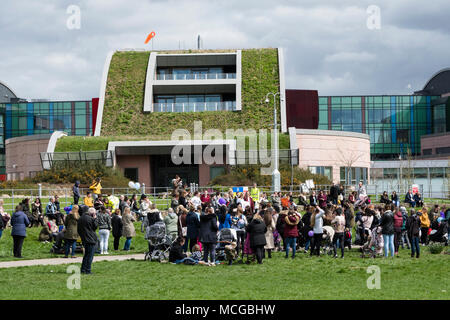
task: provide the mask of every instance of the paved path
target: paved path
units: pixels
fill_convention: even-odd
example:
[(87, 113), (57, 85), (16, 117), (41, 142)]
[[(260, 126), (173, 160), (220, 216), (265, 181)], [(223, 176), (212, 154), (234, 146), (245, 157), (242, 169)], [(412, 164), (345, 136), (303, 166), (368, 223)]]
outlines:
[[(27, 266), (46, 265), (55, 265), (77, 263), (82, 263), (82, 256), (75, 258), (54, 258), (46, 259), (24, 260), (19, 260), (0, 262), (0, 268), (6, 268)], [(133, 254), (129, 255), (114, 255), (110, 256), (104, 255), (94, 256), (93, 262), (104, 261), (120, 261), (132, 259), (143, 260), (144, 258), (144, 254)]]

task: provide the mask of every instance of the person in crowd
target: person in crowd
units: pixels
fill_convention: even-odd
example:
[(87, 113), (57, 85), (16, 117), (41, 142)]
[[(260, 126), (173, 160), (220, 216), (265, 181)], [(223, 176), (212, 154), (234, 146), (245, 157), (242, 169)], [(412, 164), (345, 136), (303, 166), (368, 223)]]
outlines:
[(174, 211), (175, 213), (179, 205), (179, 194), (177, 191), (173, 196), (171, 202), (171, 207)]
[(32, 226), (40, 226), (38, 225), (44, 226), (43, 216), (42, 211), (42, 205), (39, 197), (36, 197), (34, 202), (32, 203), (31, 208), (31, 215), (32, 219), (30, 222)]
[(144, 218), (144, 223), (145, 227), (154, 225), (156, 222), (163, 221), (163, 218), (161, 213), (157, 208), (156, 204), (152, 203), (150, 206), (150, 210), (148, 212), (146, 216), (146, 218)]
[(202, 209), (203, 210), (211, 204), (211, 197), (206, 189), (200, 197)]
[(392, 202), (389, 199), (387, 191), (384, 191), (380, 199), (380, 203), (389, 204)]
[(311, 248), (310, 252), (310, 256), (315, 255), (319, 256), (323, 233), (323, 218), (325, 211), (318, 206), (316, 206), (311, 218), (310, 224), (313, 229), (314, 234), (313, 236)]
[(61, 212), (59, 197), (60, 196), (56, 195), (54, 197), (55, 201), (54, 202), (56, 208), (56, 212), (59, 213)]
[(285, 210), (289, 208), (290, 206), (290, 199), (288, 195), (286, 193), (285, 195), (281, 197), (281, 204), (282, 210)]
[(303, 193), (302, 192), (299, 196), (298, 205), (304, 206), (303, 207), (305, 211), (307, 206), (308, 205), (306, 197), (307, 196)]
[(338, 204), (339, 186), (337, 183), (333, 183), (331, 187), (330, 188), (330, 200), (334, 205)]
[(176, 178), (172, 179), (172, 186), (175, 190), (176, 189), (182, 188), (183, 184), (182, 180), (179, 175), (175, 175), (175, 177)]
[(323, 209), (324, 210), (327, 206), (327, 197), (326, 193), (322, 190), (320, 190), (317, 198), (319, 203), (319, 207)]
[(282, 209), (281, 204), (281, 200), (280, 193), (278, 192), (274, 192), (274, 194), (272, 196), (272, 207), (277, 211), (275, 212), (280, 213), (281, 209)]
[(49, 198), (49, 203), (47, 204), (46, 211), (46, 215), (48, 220), (56, 220), (57, 218), (57, 211), (55, 203), (55, 199), (53, 196)]
[(402, 232), (400, 242), (400, 246), (401, 244), (403, 250), (404, 246), (404, 243), (406, 243), (408, 249), (410, 249), (411, 245), (411, 244), (406, 224), (408, 220), (408, 216), (406, 208), (403, 206), (400, 207), (400, 211), (402, 214), (403, 219)]
[(428, 208), (424, 207), (423, 207), (421, 211), (421, 215), (419, 215), (421, 223), (421, 241), (422, 245), (428, 245), (428, 231), (430, 227), (431, 222), (430, 221), (428, 213)]
[(402, 229), (404, 225), (406, 222), (400, 209), (395, 207), (395, 204), (393, 207), (395, 208), (394, 215), (394, 245), (395, 255), (398, 256), (399, 249), (400, 245), (400, 243), (402, 240)]
[(394, 257), (394, 216), (392, 211), (393, 207), (390, 203), (384, 207), (385, 209), (384, 214), (381, 216), (380, 225), (382, 227), (382, 231), (384, 244), (384, 253), (386, 259), (390, 251), (391, 257)]
[(344, 252), (345, 236), (344, 231), (345, 233), (346, 224), (345, 215), (343, 214), (342, 207), (341, 209), (340, 207), (336, 209), (336, 215), (332, 221), (331, 222), (332, 225), (334, 230), (333, 242), (334, 258), (337, 258), (337, 243), (339, 240), (339, 244), (341, 251), (341, 258), (344, 258)]
[(129, 251), (130, 250), (131, 242), (132, 238), (136, 236), (136, 233), (135, 228), (133, 223), (137, 220), (131, 215), (131, 211), (129, 207), (124, 209), (123, 218), (122, 216), (123, 228), (123, 235), (126, 239), (123, 250), (125, 251)]
[(73, 196), (73, 201), (74, 205), (78, 205), (78, 204), (80, 197), (80, 191), (79, 189), (80, 183), (81, 182), (77, 180), (73, 186), (72, 188)]
[(309, 201), (311, 206), (316, 207), (314, 206), (318, 205), (318, 200), (316, 194), (316, 193), (314, 190), (310, 196), (310, 197)]
[(96, 178), (90, 186), (89, 189), (92, 190), (93, 196), (95, 200), (101, 193), (102, 188), (101, 183), (101, 178), (99, 177), (97, 178)]
[(420, 192), (416, 192), (418, 193), (415, 193), (413, 198), (415, 202), (415, 206), (418, 207), (423, 207), (424, 204)]
[(4, 203), (3, 199), (0, 199), (0, 217), (3, 221), (4, 229), (9, 225), (11, 217), (10, 216), (5, 210), (4, 207)]
[(22, 248), (24, 240), (26, 237), (26, 229), (30, 223), (28, 218), (22, 209), (22, 205), (17, 205), (13, 214), (11, 218), (11, 224), (12, 228), (11, 235), (13, 238), (13, 249), (14, 257), (18, 258), (22, 258)]
[(356, 195), (357, 195), (356, 191), (354, 191), (350, 193), (348, 198), (348, 202), (353, 205), (355, 204), (356, 200)]
[(199, 217), (195, 211), (195, 209), (193, 205), (191, 205), (188, 213), (186, 217), (187, 233), (187, 237), (189, 241), (189, 250), (192, 254), (192, 250), (193, 246), (197, 244), (198, 240), (200, 225), (200, 221)]
[[(186, 190), (180, 190), (179, 197), (179, 205), (181, 205), (185, 208), (188, 208), (187, 199), (187, 197), (188, 195)], [(187, 246), (186, 242), (185, 245), (186, 246)]]
[(198, 206), (202, 206), (202, 202), (199, 196), (199, 191), (195, 191), (193, 195), (193, 196), (190, 201), (194, 206), (194, 208), (197, 208)]
[(185, 238), (185, 240), (183, 243), (183, 248), (184, 252), (187, 252), (187, 248), (188, 244), (187, 239), (187, 226), (186, 219), (188, 212), (188, 211), (183, 205), (179, 205), (177, 210), (179, 219), (178, 220), (178, 235)]
[(110, 214), (106, 211), (105, 207), (102, 206), (97, 216), (99, 233), (100, 243), (100, 253), (101, 255), (108, 254), (108, 244), (110, 232), (111, 228), (112, 228), (111, 223), (111, 218)]
[(79, 236), (77, 231), (78, 221), (80, 218), (79, 213), (79, 209), (78, 205), (74, 205), (69, 213), (66, 218), (64, 223), (65, 225), (64, 240), (65, 238), (65, 258), (68, 258), (71, 250), (71, 257), (75, 259), (76, 242)]
[(94, 207), (94, 203), (93, 201), (92, 194), (89, 190), (86, 194), (86, 195), (83, 201), (86, 206), (90, 207)]
[(393, 204), (397, 207), (399, 207), (400, 203), (399, 204), (399, 199), (397, 194), (396, 191), (393, 191), (391, 195), (391, 199), (392, 203), (395, 203)]
[(100, 211), (101, 207), (105, 207), (105, 205), (103, 197), (100, 193), (97, 198), (94, 201), (94, 207), (97, 212)]
[(306, 212), (301, 219), (303, 225), (302, 232), (304, 239), (305, 237), (305, 242), (304, 253), (308, 252), (311, 242), (311, 238), (309, 234), (309, 233), (312, 229), (310, 221), (311, 221), (312, 212), (314, 209), (314, 207), (310, 205), (307, 205), (305, 209), (306, 209)]
[(145, 220), (151, 209), (152, 202), (150, 200), (145, 194), (142, 194), (140, 200), (140, 215), (143, 220)]
[(78, 233), (81, 238), (84, 249), (84, 253), (81, 268), (81, 274), (92, 274), (91, 267), (95, 251), (95, 248), (98, 240), (96, 232), (98, 225), (96, 217), (96, 211), (93, 207), (89, 208), (89, 209), (87, 214), (83, 214), (78, 221), (77, 228)]
[(422, 213), (420, 211), (416, 213), (415, 209), (410, 209), (410, 215), (407, 221), (406, 226), (407, 231), (411, 244), (411, 258), (415, 258), (413, 257), (419, 258), (420, 254), (419, 237), (419, 234), (421, 226), (421, 222), (420, 217)]
[(231, 214), (227, 212), (227, 208), (224, 206), (219, 206), (218, 215), (219, 226), (219, 230), (220, 230), (224, 228), (231, 228), (232, 223)]
[(404, 202), (414, 208), (416, 204), (415, 199), (414, 201), (414, 196), (411, 189), (406, 193)]
[(296, 241), (299, 234), (298, 232), (298, 228), (297, 226), (300, 220), (300, 218), (295, 212), (293, 209), (289, 209), (287, 216), (284, 218), (285, 222), (284, 233), (284, 237), (286, 244), (286, 253), (285, 258), (287, 259), (289, 256), (289, 251), (291, 247), (292, 249), (292, 259), (296, 258), (295, 257), (296, 249)]
[(30, 222), (29, 226), (31, 229), (32, 225), (32, 218), (29, 201), (29, 198), (24, 198), (20, 203), (22, 206), (22, 210), (28, 218)]
[(288, 214), (288, 210), (282, 210), (278, 215), (278, 216), (276, 224), (276, 229), (282, 240), (283, 244), (283, 251), (286, 251), (286, 240), (284, 236), (285, 232), (284, 232), (286, 225), (286, 218)]
[(1, 215), (0, 216), (0, 239), (1, 239), (3, 232), (3, 231), (5, 228), (6, 227)]
[(266, 251), (268, 255), (268, 259), (272, 257), (271, 252), (275, 249), (274, 238), (273, 232), (276, 230), (276, 224), (273, 217), (273, 209), (271, 208), (264, 211), (264, 215), (263, 217), (267, 230), (265, 234), (266, 241), (266, 245), (264, 247), (265, 253)]
[(122, 237), (123, 229), (123, 225), (121, 213), (120, 209), (115, 209), (111, 219), (112, 234), (114, 239), (113, 246), (115, 251), (119, 250), (120, 238)]
[(211, 259), (211, 265), (215, 265), (215, 249), (217, 241), (217, 232), (218, 230), (217, 219), (213, 208), (207, 208), (206, 213), (200, 217), (200, 228), (199, 237), (203, 247), (204, 252), (203, 253), (203, 258), (205, 263), (208, 263), (208, 257), (212, 258)]
[(264, 247), (266, 243), (265, 233), (267, 232), (267, 228), (262, 217), (261, 218), (261, 212), (255, 214), (251, 222), (247, 225), (246, 230), (250, 236), (250, 246), (253, 252), (255, 252), (256, 258), (258, 264), (262, 264), (262, 262), (264, 255)]
[[(139, 216), (140, 209), (139, 208), (139, 202), (136, 194), (133, 194), (131, 198), (130, 199), (130, 207), (131, 211), (134, 216)], [(122, 211), (121, 212), (122, 214)]]
[(345, 196), (345, 189), (343, 185), (341, 184), (339, 184), (338, 198), (339, 204), (342, 204), (343, 200), (344, 202)]
[(173, 242), (178, 236), (178, 217), (172, 208), (169, 208), (168, 211), (167, 215), (165, 216), (163, 220), (166, 226), (166, 234), (171, 237)]
[(242, 207), (237, 207), (239, 208), (233, 208), (232, 210), (232, 214), (231, 221), (232, 219), (231, 228), (235, 230), (236, 230), (237, 242), (237, 243), (236, 249), (238, 257), (241, 252), (241, 259), (243, 259), (244, 251), (244, 246), (246, 235), (245, 228), (247, 224), (247, 220), (244, 214), (243, 213)]
[(185, 241), (184, 237), (178, 237), (175, 242), (171, 245), (169, 253), (169, 262), (174, 263), (180, 263), (184, 261), (184, 259), (188, 256), (184, 253), (183, 246)]

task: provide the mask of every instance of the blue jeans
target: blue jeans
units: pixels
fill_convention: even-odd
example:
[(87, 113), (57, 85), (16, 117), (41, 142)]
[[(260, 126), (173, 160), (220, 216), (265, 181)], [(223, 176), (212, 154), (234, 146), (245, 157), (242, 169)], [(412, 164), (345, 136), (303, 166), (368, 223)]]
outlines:
[(420, 253), (419, 238), (420, 237), (416, 236), (411, 239), (411, 256), (414, 256), (416, 254), (417, 257), (419, 257)]
[(308, 250), (310, 245), (311, 240), (309, 236), (308, 237), (305, 243), (305, 250)]
[(175, 261), (176, 264), (179, 264), (184, 263), (185, 260), (191, 261), (196, 263), (197, 264), (198, 264), (198, 260), (196, 260), (190, 257), (185, 257), (187, 258), (180, 259)]
[(286, 239), (285, 237), (286, 247), (286, 257), (288, 257), (289, 253), (289, 248), (292, 247), (293, 251), (292, 257), (295, 257), (296, 249), (296, 239), (298, 238), (291, 237), (287, 237)]
[(394, 256), (394, 234), (388, 235), (383, 234), (384, 246), (385, 257), (388, 257), (389, 249), (392, 257)]
[(0, 229), (0, 239), (2, 236), (3, 230)]
[(85, 251), (84, 254), (81, 267), (81, 273), (85, 273), (87, 274), (91, 273), (91, 267), (95, 251), (96, 244), (84, 244)]
[(68, 256), (70, 252), (70, 248), (72, 248), (72, 256), (76, 255), (75, 254), (76, 246), (76, 240), (70, 239), (66, 239), (65, 246), (65, 254), (66, 258)]
[(124, 245), (124, 250), (130, 250), (131, 242), (132, 237), (127, 237)]

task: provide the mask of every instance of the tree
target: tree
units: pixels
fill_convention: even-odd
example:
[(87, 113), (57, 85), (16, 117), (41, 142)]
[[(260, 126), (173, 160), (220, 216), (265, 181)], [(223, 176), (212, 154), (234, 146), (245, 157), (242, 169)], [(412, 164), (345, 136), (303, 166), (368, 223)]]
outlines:
[(346, 175), (345, 179), (348, 184), (351, 184), (351, 169), (356, 162), (364, 155), (364, 153), (359, 151), (355, 151), (347, 152), (349, 151), (344, 151), (340, 148), (338, 148), (339, 152), (338, 153), (338, 157), (337, 161), (343, 165), (346, 169)]

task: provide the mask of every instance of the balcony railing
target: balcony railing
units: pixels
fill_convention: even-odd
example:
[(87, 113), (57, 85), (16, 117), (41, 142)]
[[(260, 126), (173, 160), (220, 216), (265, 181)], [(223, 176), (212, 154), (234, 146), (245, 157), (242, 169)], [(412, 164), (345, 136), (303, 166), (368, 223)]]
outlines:
[(153, 103), (154, 108), (154, 112), (192, 112), (215, 111), (232, 111), (236, 110), (236, 101), (226, 101), (224, 102), (198, 102), (176, 103)]
[(232, 79), (236, 79), (236, 73), (208, 73), (204, 74), (157, 74), (156, 76), (156, 80), (215, 80)]

